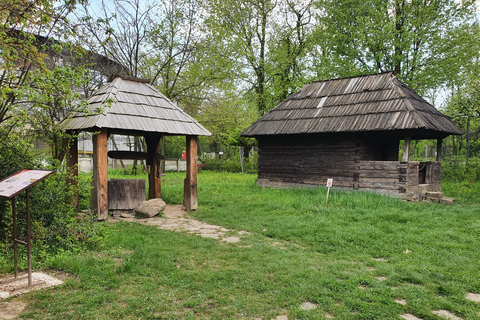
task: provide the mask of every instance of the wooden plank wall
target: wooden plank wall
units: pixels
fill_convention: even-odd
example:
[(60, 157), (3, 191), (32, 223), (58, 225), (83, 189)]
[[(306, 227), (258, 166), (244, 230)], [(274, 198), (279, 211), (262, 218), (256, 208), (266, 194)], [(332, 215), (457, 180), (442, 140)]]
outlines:
[(407, 169), (407, 163), (395, 161), (360, 161), (358, 169), (359, 180), (358, 183), (358, 188), (363, 189), (386, 190), (392, 192), (397, 191), (400, 193), (404, 193), (406, 189)]
[(409, 163), (408, 161), (407, 172), (407, 186), (409, 187), (418, 186), (419, 182), (419, 172), (420, 162), (416, 161), (410, 161)]
[(294, 140), (290, 137), (282, 140), (272, 138), (259, 140), (259, 160), (258, 179), (263, 182), (320, 185), (324, 185), (329, 177), (334, 179), (334, 186), (358, 189), (384, 190), (390, 193), (404, 193), (406, 189), (407, 173), (407, 163), (396, 161), (369, 161), (365, 159), (374, 159), (370, 142), (352, 138), (313, 139), (305, 135)]
[(260, 139), (259, 146), (260, 150), (259, 155), (259, 160), (258, 178), (276, 182), (300, 183), (313, 184), (321, 184), (326, 183), (327, 178), (335, 177), (335, 186), (349, 187), (353, 186), (354, 173), (358, 164), (360, 147), (357, 142), (353, 140), (337, 141), (330, 140), (316, 141), (314, 145), (303, 145), (301, 138), (296, 145), (281, 145), (273, 143), (263, 143)]
[(426, 183), (440, 186), (441, 170), (441, 163), (439, 162), (428, 162), (427, 164), (426, 179)]

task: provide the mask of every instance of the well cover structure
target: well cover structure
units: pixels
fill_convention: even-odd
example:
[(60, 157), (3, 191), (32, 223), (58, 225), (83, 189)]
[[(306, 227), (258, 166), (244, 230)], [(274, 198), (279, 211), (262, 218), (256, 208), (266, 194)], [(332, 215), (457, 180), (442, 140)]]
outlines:
[[(93, 139), (93, 172), (92, 208), (96, 211), (100, 220), (106, 219), (108, 211), (107, 157), (125, 159), (137, 159), (146, 160), (150, 167), (149, 180), (149, 198), (161, 198), (161, 184), (159, 168), (159, 141), (163, 135), (185, 135), (187, 150), (187, 174), (184, 184), (184, 208), (188, 210), (197, 210), (197, 137), (201, 135), (211, 135), (211, 133), (181, 109), (174, 104), (150, 84), (150, 80), (121, 76), (114, 77), (95, 94), (87, 100), (90, 105), (91, 114), (77, 114), (65, 121), (65, 127), (68, 132), (76, 134), (81, 131), (95, 132)], [(147, 147), (147, 152), (114, 151), (107, 151), (107, 139), (110, 134), (144, 136)], [(79, 175), (76, 166), (78, 159), (77, 139), (73, 138), (69, 144), (68, 165), (75, 175)]]
[[(299, 91), (290, 96), (244, 131), (241, 135), (257, 138), (259, 145), (258, 184), (264, 186), (316, 185), (325, 183), (329, 177), (334, 179), (334, 186), (348, 188), (368, 190), (399, 196), (407, 196), (427, 191), (440, 191), (440, 167), (442, 139), (452, 134), (459, 135), (464, 133), (444, 115), (423, 99), (410, 88), (398, 80), (393, 73), (378, 74), (316, 82), (306, 85)], [(437, 139), (437, 150), (436, 161), (425, 162), (409, 161), (410, 141), (414, 139)], [(400, 140), (404, 140), (402, 160), (398, 161)]]

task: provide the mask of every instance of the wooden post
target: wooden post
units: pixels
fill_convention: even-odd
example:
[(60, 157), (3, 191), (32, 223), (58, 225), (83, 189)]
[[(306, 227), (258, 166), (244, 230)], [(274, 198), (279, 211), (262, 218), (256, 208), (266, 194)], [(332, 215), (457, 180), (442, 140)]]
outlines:
[(186, 148), (187, 160), (186, 177), (184, 181), (184, 197), (183, 208), (186, 210), (197, 210), (198, 206), (197, 187), (197, 178), (198, 174), (197, 163), (197, 136), (186, 136)]
[(74, 188), (73, 202), (70, 204), (77, 209), (79, 204), (78, 183), (78, 139), (75, 132), (66, 132), (74, 136), (69, 138), (68, 144), (67, 155), (67, 168), (69, 175), (69, 182)]
[(436, 160), (437, 162), (441, 162), (442, 156), (442, 141), (444, 140), (440, 139), (437, 139), (437, 151)]
[(107, 154), (108, 150), (108, 144), (107, 129), (101, 129), (100, 133), (93, 135), (93, 181), (92, 196), (91, 200), (92, 204), (92, 209), (98, 214), (98, 220), (105, 220), (108, 215), (108, 171), (107, 173), (108, 158)]
[(411, 138), (410, 136), (406, 136), (404, 140), (404, 148), (402, 161), (404, 162), (408, 162), (409, 160), (409, 156), (410, 144)]
[(161, 136), (157, 134), (146, 134), (145, 139), (147, 146), (147, 153), (149, 154), (150, 158), (149, 162), (150, 166), (149, 179), (149, 189), (148, 198), (151, 199), (157, 198), (161, 198), (161, 179), (159, 171), (160, 160), (159, 147), (159, 143)]
[(163, 174), (165, 173), (165, 166), (166, 162), (165, 159), (166, 151), (165, 140), (165, 136), (162, 136), (161, 141), (161, 157), (162, 155), (161, 164), (161, 168), (160, 173)]

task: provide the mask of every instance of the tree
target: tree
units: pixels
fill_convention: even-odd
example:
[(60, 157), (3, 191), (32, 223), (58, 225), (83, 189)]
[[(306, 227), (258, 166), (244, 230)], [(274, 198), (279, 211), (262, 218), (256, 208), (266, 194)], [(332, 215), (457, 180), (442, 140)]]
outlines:
[(462, 72), (471, 62), (472, 57), (476, 54), (470, 44), (479, 38), (471, 31), (474, 19), (475, 2), (469, 0), (460, 2), (453, 0), (406, 1), (402, 0), (371, 0), (367, 1), (345, 0), (322, 0), (317, 3), (320, 9), (317, 39), (319, 57), (316, 68), (322, 78), (350, 76), (363, 73), (372, 73), (388, 71), (394, 71), (399, 78), (421, 94), (425, 93), (428, 89), (435, 89), (442, 85), (455, 83), (462, 76)]
[(211, 96), (203, 105), (199, 117), (199, 121), (212, 133), (212, 137), (207, 137), (211, 148), (216, 151), (220, 151), (222, 146), (237, 146), (248, 147), (254, 144), (253, 139), (239, 136), (241, 132), (254, 122), (257, 117), (257, 110), (244, 100), (237, 98), (232, 93), (228, 95), (219, 97)]
[(227, 79), (226, 66), (230, 63), (225, 51), (220, 44), (204, 26), (201, 14), (203, 10), (198, 0), (188, 0), (174, 1), (164, 0), (157, 15), (161, 18), (152, 26), (152, 32), (149, 38), (149, 43), (152, 49), (146, 60), (145, 74), (152, 79), (152, 83), (171, 100), (177, 103), (193, 116), (197, 114), (202, 103), (212, 91), (225, 85), (224, 81)]
[[(247, 70), (247, 75), (244, 79), (249, 82), (255, 92), (256, 105), (260, 114), (263, 114), (268, 111), (266, 91), (267, 79), (266, 71), (269, 33), (273, 17), (274, 10), (276, 6), (276, 1), (270, 0), (230, 0), (226, 1), (220, 0), (211, 0), (207, 3), (210, 16), (207, 20), (207, 24), (211, 30), (216, 30), (218, 38), (222, 40), (226, 45), (230, 47), (231, 51), (235, 57), (239, 57)], [(249, 77), (249, 72), (253, 72), (253, 77)]]
[(61, 47), (56, 42), (49, 42), (49, 37), (58, 30), (59, 25), (66, 22), (66, 18), (76, 5), (76, 1), (53, 2), (46, 0), (7, 0), (0, 3), (0, 110), (0, 124), (3, 129), (11, 130), (17, 122), (17, 110), (24, 110), (21, 105), (29, 89), (28, 80), (30, 73), (35, 69), (47, 72), (46, 61), (49, 51), (61, 51)]
[(69, 135), (65, 134), (61, 122), (74, 113), (79, 112), (83, 112), (86, 116), (90, 114), (87, 101), (81, 99), (81, 94), (75, 89), (83, 87), (88, 80), (85, 69), (81, 68), (66, 67), (56, 67), (48, 72), (44, 72), (36, 69), (29, 78), (29, 88), (27, 96), (28, 106), (25, 111), (28, 116), (27, 124), (30, 132), (36, 137), (46, 142), (52, 146), (52, 155), (54, 159), (61, 161), (64, 157), (66, 152)]
[(312, 1), (293, 1), (287, 0), (281, 11), (281, 19), (277, 19), (275, 30), (269, 42), (269, 59), (271, 62), (271, 82), (273, 97), (273, 105), (281, 102), (308, 82), (309, 75), (304, 71), (308, 70), (307, 65), (308, 61), (307, 54), (312, 48), (312, 35), (314, 28), (314, 9)]
[(149, 49), (147, 40), (150, 33), (153, 22), (152, 16), (157, 7), (156, 5), (151, 5), (140, 0), (127, 1), (125, 0), (115, 0), (109, 1), (103, 0), (98, 4), (95, 3), (91, 4), (85, 3), (77, 16), (79, 27), (79, 38), (81, 42), (88, 46), (89, 49), (102, 55), (124, 66), (125, 68), (124, 72), (131, 76), (138, 77), (142, 76), (144, 57), (148, 55)]
[(312, 2), (308, 0), (301, 1), (281, 0), (250, 0), (246, 1), (234, 0), (225, 1), (215, 0), (208, 0), (207, 7), (209, 14), (206, 23), (210, 30), (216, 33), (216, 38), (220, 40), (223, 45), (230, 50), (230, 56), (236, 61), (236, 65), (232, 65), (231, 75), (242, 80), (237, 86), (245, 97), (254, 96), (253, 102), (261, 116), (269, 111), (273, 106), (298, 89), (306, 80), (308, 74), (303, 72), (304, 66), (308, 62), (307, 55), (314, 24), (314, 20)]

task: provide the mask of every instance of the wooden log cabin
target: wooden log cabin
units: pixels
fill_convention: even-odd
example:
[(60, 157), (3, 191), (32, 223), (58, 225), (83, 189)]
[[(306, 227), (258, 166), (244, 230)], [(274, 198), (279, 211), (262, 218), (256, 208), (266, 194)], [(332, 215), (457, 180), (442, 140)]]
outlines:
[[(328, 178), (333, 178), (333, 185), (338, 188), (365, 190), (407, 198), (430, 191), (441, 191), (440, 180), (440, 168), (442, 139), (452, 134), (459, 135), (464, 133), (444, 115), (423, 99), (410, 88), (398, 80), (393, 73), (378, 74), (316, 82), (306, 85), (299, 91), (290, 96), (244, 131), (241, 136), (257, 137), (259, 148), (258, 173), (258, 185), (275, 187), (286, 186), (324, 185)], [(419, 161), (409, 161), (410, 145), (411, 140), (437, 139), (436, 161), (423, 162)], [(400, 151), (400, 143), (403, 139), (403, 147)]]

